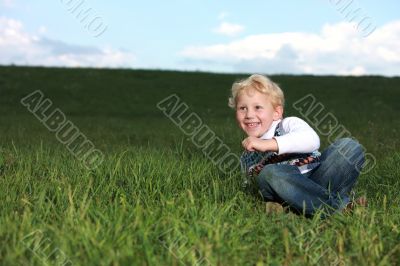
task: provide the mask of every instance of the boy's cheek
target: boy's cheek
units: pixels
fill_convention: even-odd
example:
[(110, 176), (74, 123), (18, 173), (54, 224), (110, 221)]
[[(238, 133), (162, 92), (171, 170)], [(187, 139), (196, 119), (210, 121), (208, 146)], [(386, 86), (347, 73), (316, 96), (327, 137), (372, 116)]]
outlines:
[(240, 121), (237, 121), (237, 124), (239, 128), (245, 132), (245, 129)]
[(240, 119), (240, 115), (236, 110), (235, 117), (238, 122)]

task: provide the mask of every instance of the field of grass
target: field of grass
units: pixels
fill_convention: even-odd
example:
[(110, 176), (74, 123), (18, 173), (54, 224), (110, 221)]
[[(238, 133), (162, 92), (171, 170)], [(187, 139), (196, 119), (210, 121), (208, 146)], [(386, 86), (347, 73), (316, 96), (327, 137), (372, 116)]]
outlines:
[[(400, 264), (400, 169), (399, 120), (400, 78), (360, 77), (272, 76), (280, 84), (286, 95), (285, 116), (303, 116), (293, 107), (293, 103), (310, 92), (324, 107), (326, 113), (330, 112), (377, 160), (376, 167), (359, 177), (355, 193), (367, 195), (370, 205), (367, 209), (360, 208), (348, 216), (338, 214), (326, 219), (315, 217), (310, 219), (290, 213), (267, 213), (265, 203), (256, 195), (242, 189), (242, 176), (236, 172), (225, 173), (220, 171), (156, 105), (167, 96), (175, 94), (213, 130), (234, 153), (240, 154), (243, 135), (235, 124), (233, 111), (226, 106), (232, 81), (247, 75), (238, 75), (161, 71), (0, 67), (0, 265), (396, 265)], [(89, 170), (19, 101), (34, 90), (39, 90), (79, 128), (105, 156), (103, 163), (95, 169)], [(321, 151), (328, 145), (328, 136), (321, 136)]]

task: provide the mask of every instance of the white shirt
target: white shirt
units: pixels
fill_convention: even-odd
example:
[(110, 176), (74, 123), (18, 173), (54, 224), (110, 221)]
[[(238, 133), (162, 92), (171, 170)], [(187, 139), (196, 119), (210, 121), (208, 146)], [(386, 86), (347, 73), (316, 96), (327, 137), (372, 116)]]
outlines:
[[(261, 136), (261, 139), (270, 139), (274, 138), (277, 142), (278, 146), (278, 154), (293, 153), (310, 153), (319, 149), (320, 145), (320, 141), (319, 137), (315, 131), (303, 120), (297, 117), (288, 117), (281, 120), (273, 121), (271, 126), (266, 133)], [(274, 137), (276, 127), (282, 120), (282, 125), (281, 129), (282, 135)]]

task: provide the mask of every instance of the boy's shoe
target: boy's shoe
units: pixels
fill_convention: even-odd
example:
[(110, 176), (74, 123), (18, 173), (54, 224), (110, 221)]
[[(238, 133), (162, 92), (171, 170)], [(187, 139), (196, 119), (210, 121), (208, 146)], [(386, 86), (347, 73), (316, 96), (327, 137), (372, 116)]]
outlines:
[(280, 204), (276, 202), (266, 202), (266, 212), (267, 214), (271, 214), (275, 213), (276, 214), (283, 213), (284, 211), (283, 206)]
[(349, 202), (343, 210), (343, 213), (346, 214), (351, 214), (357, 206), (358, 207), (367, 207), (368, 205), (367, 198), (364, 196), (362, 196), (358, 198)]

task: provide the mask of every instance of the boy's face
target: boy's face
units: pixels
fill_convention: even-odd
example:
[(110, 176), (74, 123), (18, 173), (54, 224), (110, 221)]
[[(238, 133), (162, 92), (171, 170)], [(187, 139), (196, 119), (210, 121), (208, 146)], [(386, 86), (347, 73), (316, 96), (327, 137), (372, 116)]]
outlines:
[(237, 96), (236, 103), (236, 118), (238, 123), (240, 127), (248, 136), (259, 137), (263, 135), (270, 127), (273, 121), (281, 119), (283, 111), (282, 107), (278, 105), (275, 109), (268, 97), (268, 96), (253, 89), (246, 89)]

